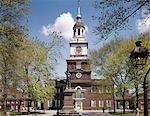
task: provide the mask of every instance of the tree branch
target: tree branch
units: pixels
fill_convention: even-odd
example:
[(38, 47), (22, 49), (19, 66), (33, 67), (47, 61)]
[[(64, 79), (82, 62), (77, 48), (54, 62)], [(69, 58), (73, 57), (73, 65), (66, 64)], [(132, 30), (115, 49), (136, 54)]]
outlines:
[(140, 9), (148, 2), (150, 2), (149, 0), (146, 1), (142, 4), (130, 14), (126, 17), (123, 19), (123, 23), (125, 21), (134, 14)]

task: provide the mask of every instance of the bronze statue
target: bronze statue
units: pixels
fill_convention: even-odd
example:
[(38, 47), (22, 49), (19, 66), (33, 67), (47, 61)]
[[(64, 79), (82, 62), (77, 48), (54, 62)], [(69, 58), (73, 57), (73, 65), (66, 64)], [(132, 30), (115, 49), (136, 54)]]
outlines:
[(66, 81), (66, 88), (71, 88), (71, 75), (68, 70), (67, 68), (67, 71), (65, 73), (67, 78)]

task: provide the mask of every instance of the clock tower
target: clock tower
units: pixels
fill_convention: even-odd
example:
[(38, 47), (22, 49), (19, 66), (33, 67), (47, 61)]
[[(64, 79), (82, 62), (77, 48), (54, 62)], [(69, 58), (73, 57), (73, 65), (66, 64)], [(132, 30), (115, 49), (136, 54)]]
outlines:
[(73, 99), (75, 103), (75, 109), (77, 110), (88, 109), (88, 108), (90, 105), (90, 103), (86, 103), (85, 100), (87, 101), (88, 99), (90, 102), (90, 98), (88, 96), (90, 92), (91, 88), (91, 76), (90, 61), (88, 55), (88, 43), (85, 37), (85, 28), (84, 24), (81, 19), (80, 8), (80, 2), (78, 2), (78, 3), (77, 13), (76, 22), (73, 27), (73, 36), (69, 43), (70, 45), (70, 55), (68, 59), (66, 60), (67, 62), (67, 69), (68, 71), (71, 75), (71, 87), (76, 90), (76, 94), (75, 94)]

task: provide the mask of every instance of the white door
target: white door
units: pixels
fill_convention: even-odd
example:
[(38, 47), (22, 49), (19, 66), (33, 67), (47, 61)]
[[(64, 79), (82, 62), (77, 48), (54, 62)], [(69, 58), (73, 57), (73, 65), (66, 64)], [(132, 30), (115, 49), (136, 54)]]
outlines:
[(82, 109), (82, 101), (76, 100), (75, 105), (75, 110), (77, 111), (81, 111)]

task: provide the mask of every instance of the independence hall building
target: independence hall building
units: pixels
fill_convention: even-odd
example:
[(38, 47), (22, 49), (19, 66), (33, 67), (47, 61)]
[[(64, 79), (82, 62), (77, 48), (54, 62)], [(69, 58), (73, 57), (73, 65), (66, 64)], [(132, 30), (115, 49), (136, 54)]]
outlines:
[[(88, 43), (85, 37), (85, 28), (84, 24), (81, 19), (80, 10), (80, 6), (78, 6), (78, 13), (76, 18), (76, 22), (73, 27), (73, 36), (69, 43), (70, 45), (70, 54), (67, 60), (66, 59), (67, 65), (67, 70), (71, 75), (71, 87), (74, 91), (74, 94), (71, 100), (72, 100), (74, 104), (74, 108), (76, 111), (85, 110), (96, 110), (105, 108), (106, 109), (113, 109), (114, 100), (113, 99), (113, 85), (110, 80), (110, 82), (105, 82), (106, 80), (104, 79), (91, 79), (91, 75), (90, 60), (88, 56)], [(63, 92), (65, 91), (65, 87), (63, 86), (61, 86), (61, 90), (58, 98), (60, 101), (60, 106), (63, 107), (62, 103), (66, 102), (62, 96), (63, 96)], [(53, 104), (52, 106), (56, 105), (57, 100), (55, 100), (55, 103), (53, 100)], [(61, 81), (61, 85), (65, 85), (62, 83)]]

